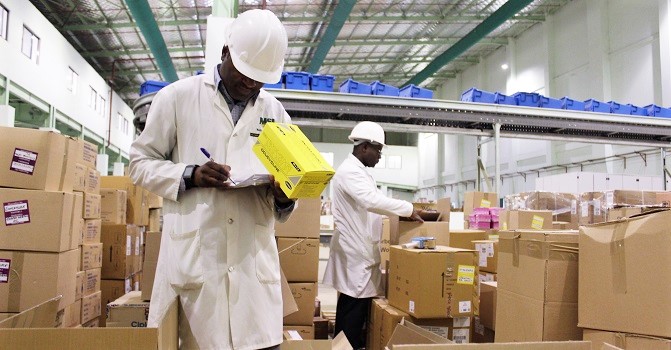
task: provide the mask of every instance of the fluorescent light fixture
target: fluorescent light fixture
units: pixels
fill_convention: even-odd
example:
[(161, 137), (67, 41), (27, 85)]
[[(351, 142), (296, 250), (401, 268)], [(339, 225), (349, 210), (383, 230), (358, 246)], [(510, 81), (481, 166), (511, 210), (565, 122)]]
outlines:
[(503, 70), (507, 70), (509, 67), (507, 63), (503, 63), (501, 66), (502, 71)]

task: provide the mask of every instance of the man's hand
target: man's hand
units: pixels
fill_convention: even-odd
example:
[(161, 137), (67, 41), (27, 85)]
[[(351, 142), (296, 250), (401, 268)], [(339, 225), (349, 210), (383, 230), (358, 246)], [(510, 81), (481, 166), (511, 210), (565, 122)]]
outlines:
[(409, 218), (415, 221), (423, 223), (425, 221), (420, 217), (419, 212), (420, 214), (421, 210), (414, 209), (413, 212)]
[(281, 207), (288, 207), (291, 203), (296, 201), (288, 198), (281, 188), (280, 183), (274, 179), (274, 175), (270, 175), (271, 189), (277, 205)]
[(232, 185), (229, 180), (231, 167), (225, 164), (219, 164), (213, 161), (209, 161), (203, 165), (200, 166), (195, 170), (193, 179), (194, 183), (197, 187), (204, 187), (227, 188)]

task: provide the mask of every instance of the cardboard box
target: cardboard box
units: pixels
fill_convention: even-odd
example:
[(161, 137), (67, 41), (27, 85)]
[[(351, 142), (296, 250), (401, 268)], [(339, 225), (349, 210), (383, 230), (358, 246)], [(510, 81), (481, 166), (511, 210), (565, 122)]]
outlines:
[[(119, 280), (107, 280), (105, 279), (101, 280), (101, 306), (106, 311), (106, 305), (114, 301), (132, 291), (132, 284), (131, 277), (127, 279)], [(106, 316), (101, 319), (101, 326), (104, 327), (106, 322)]]
[(671, 313), (667, 312), (671, 303), (671, 296), (663, 286), (665, 281), (671, 277), (671, 265), (668, 252), (671, 248), (669, 221), (671, 217), (671, 210), (662, 210), (619, 221), (581, 227), (580, 238), (579, 326), (585, 328), (663, 337), (671, 337)]
[(552, 230), (552, 212), (545, 210), (511, 210), (513, 211), (506, 210), (500, 217), (501, 223), (501, 229), (506, 230)]
[(437, 246), (435, 250), (421, 249), (403, 249), (399, 246), (392, 246), (390, 253), (389, 284), (388, 293), (389, 304), (417, 318), (439, 318), (472, 316), (478, 304), (477, 291), (478, 281), (477, 277), (478, 273), (476, 251), (441, 246)]
[(328, 320), (324, 318), (320, 317), (314, 317), (313, 321), (314, 327), (314, 339), (329, 339), (329, 333)]
[(253, 150), (261, 162), (280, 184), (282, 189), (289, 198), (319, 198), (324, 189), (335, 173), (333, 169), (296, 125), (270, 122), (265, 125), (254, 146)]
[(591, 341), (593, 349), (602, 349), (603, 344), (610, 344), (618, 348), (628, 350), (671, 349), (671, 339), (662, 338), (626, 333), (612, 332), (588, 329), (583, 329), (583, 339), (586, 341)]
[(0, 329), (0, 338), (9, 349), (36, 350), (48, 350), (63, 349), (63, 344), (67, 344), (67, 348), (80, 349), (115, 350), (150, 349), (178, 349), (178, 339), (177, 326), (178, 322), (177, 301), (175, 300), (171, 305), (157, 328), (70, 328), (64, 329), (46, 328), (30, 329), (26, 328), (12, 329)]
[(142, 291), (141, 296), (142, 300), (150, 301), (154, 280), (160, 248), (161, 234), (160, 232), (147, 232), (146, 237), (143, 270)]
[(77, 156), (75, 159), (76, 162), (84, 165), (89, 168), (96, 169), (97, 158), (98, 150), (98, 146), (92, 143), (82, 139), (77, 139)]
[(85, 192), (95, 194), (100, 194), (100, 172), (95, 168), (87, 168), (87, 173), (86, 181)]
[[(71, 215), (71, 226), (70, 230), (74, 241), (77, 241), (77, 246), (83, 245), (84, 231), (84, 225), (85, 223), (82, 215), (83, 207), (83, 196), (75, 192), (73, 204), (73, 209)], [(77, 247), (72, 247), (73, 250)]]
[(425, 222), (421, 223), (412, 221), (398, 221), (398, 235), (396, 240), (392, 237), (392, 242), (397, 241), (393, 244), (403, 244), (411, 242), (412, 238), (417, 237), (432, 237), (436, 238), (436, 243), (442, 245), (446, 245), (444, 239), (449, 236), (449, 222)]
[(127, 194), (127, 208), (126, 219), (128, 224), (134, 224), (140, 226), (144, 226), (148, 224), (148, 207), (146, 195), (148, 192), (141, 187), (134, 185), (131, 179), (126, 176), (103, 176), (101, 179), (101, 188), (126, 190)]
[(80, 238), (72, 233), (74, 197), (73, 193), (53, 192), (0, 188), (0, 201), (4, 215), (0, 227), (0, 247), (9, 250), (19, 250), (61, 252), (76, 249)]
[(473, 336), (473, 343), (494, 343), (495, 339), (495, 331), (485, 327), (481, 322), (479, 317), (474, 317)]
[(465, 222), (468, 222), (469, 215), (473, 212), (473, 209), (478, 208), (482, 208), (499, 207), (499, 201), (497, 193), (491, 192), (465, 192), (464, 204), (463, 209)]
[(298, 311), (286, 316), (283, 321), (284, 325), (312, 325), (312, 321), (314, 316), (315, 299), (317, 295), (317, 283), (289, 283), (290, 290), (298, 307)]
[(586, 341), (559, 341), (555, 342), (539, 342), (503, 343), (481, 344), (458, 344), (422, 345), (399, 345), (392, 348), (392, 350), (457, 350), (462, 349), (485, 350), (588, 350), (592, 349), (591, 343)]
[(451, 199), (448, 197), (439, 199), (435, 202), (428, 203), (420, 202), (413, 202), (413, 208), (420, 210), (436, 211), (440, 214), (436, 221), (442, 221), (449, 222), (450, 218), (451, 204)]
[(98, 316), (86, 322), (83, 322), (81, 326), (83, 328), (95, 328), (104, 327), (104, 322), (102, 322), (100, 321), (105, 319), (100, 316)]
[(60, 253), (29, 252), (25, 251), (0, 251), (0, 301), (0, 312), (21, 312), (58, 295), (62, 295), (59, 304), (59, 310), (75, 302), (76, 277), (80, 251), (76, 249), (68, 251)]
[(101, 196), (98, 194), (88, 193), (84, 193), (84, 198), (83, 215), (82, 215), (84, 219), (96, 219), (100, 218), (101, 210)]
[(149, 222), (147, 227), (147, 231), (160, 232), (161, 232), (162, 228), (162, 208), (151, 208), (153, 209), (149, 209)]
[(62, 322), (60, 326), (66, 328), (75, 327), (81, 324), (81, 311), (82, 301), (78, 300), (73, 303), (65, 307), (63, 311)]
[(466, 230), (452, 230), (449, 235), (449, 239), (445, 242), (440, 239), (437, 240), (437, 243), (441, 245), (445, 245), (456, 248), (466, 249), (473, 250), (473, 241), (484, 240), (488, 240), (490, 233), (496, 231), (486, 230), (488, 231), (482, 230), (464, 229)]
[(284, 336), (285, 340), (280, 345), (280, 350), (352, 350), (352, 348), (343, 332), (339, 333), (333, 340), (307, 340), (293, 339), (294, 334), (285, 331)]
[(382, 232), (379, 246), (380, 246), (381, 261), (380, 266), (384, 268), (389, 260), (389, 254), (391, 243), (391, 236), (390, 219), (387, 217), (383, 217), (382, 222)]
[(113, 189), (104, 188), (100, 190), (101, 200), (101, 219), (103, 224), (126, 224), (127, 200), (127, 194), (125, 190)]
[(289, 333), (295, 332), (295, 334), (292, 334), (292, 339), (296, 339), (296, 337), (300, 337), (300, 339), (311, 340), (315, 339), (314, 336), (314, 329), (312, 325), (308, 326), (298, 326), (288, 325), (290, 326), (285, 325), (283, 328), (284, 332), (291, 332)]
[(73, 183), (73, 191), (85, 192), (86, 188), (86, 183), (88, 168), (84, 165), (76, 162), (75, 167)]
[(479, 281), (482, 282), (490, 282), (497, 281), (497, 275), (496, 273), (492, 273), (481, 271), (479, 271)]
[(135, 253), (135, 239), (138, 235), (138, 228), (134, 225), (102, 225), (102, 235), (101, 239), (104, 246), (106, 247), (103, 252), (102, 279), (124, 279), (130, 277), (135, 271)]
[(580, 224), (584, 225), (605, 222), (607, 221), (609, 211), (615, 208), (624, 206), (625, 207), (638, 206), (636, 207), (665, 206), (668, 204), (668, 192), (662, 192), (640, 191), (612, 190), (610, 191), (581, 193), (580, 208)]
[(99, 291), (92, 294), (83, 297), (81, 301), (82, 302), (81, 313), (81, 319), (82, 323), (87, 322), (101, 315), (101, 292)]
[(509, 195), (504, 198), (504, 208), (507, 210), (550, 210), (552, 213), (553, 221), (564, 222), (566, 226), (560, 229), (578, 229), (579, 223), (578, 206), (579, 208), (579, 196), (573, 193), (547, 192), (538, 191), (534, 192), (524, 192), (517, 194)]
[(84, 234), (83, 243), (87, 244), (100, 243), (101, 241), (101, 234), (102, 228), (101, 223), (102, 225), (101, 219), (88, 219), (90, 220), (85, 220), (84, 225)]
[(578, 340), (583, 336), (577, 326), (578, 276), (578, 234), (574, 231), (532, 231), (499, 231), (499, 248), (497, 302), (496, 342), (537, 341)]
[(283, 223), (275, 222), (275, 236), (280, 237), (320, 238), (320, 223), (321, 201), (320, 199), (310, 198), (302, 198), (296, 201), (296, 207), (287, 221)]
[(86, 270), (83, 282), (83, 292), (82, 297), (84, 297), (100, 291), (101, 283), (101, 271), (100, 267), (95, 269)]
[(408, 314), (388, 304), (387, 299), (374, 299), (371, 305), (371, 316), (368, 324), (370, 328), (368, 332), (367, 345), (367, 349), (376, 350), (382, 350), (390, 340), (394, 330), (404, 317), (409, 317)]
[(278, 247), (280, 264), (284, 272), (286, 277), (289, 282), (316, 282), (318, 278), (319, 248), (319, 239), (315, 238), (281, 238), (276, 239)]
[(608, 210), (607, 215), (606, 221), (612, 221), (620, 219), (629, 217), (643, 213), (644, 209), (643, 207), (621, 207), (619, 208), (615, 208)]
[(147, 207), (150, 209), (158, 209), (163, 207), (163, 198), (160, 196), (153, 193), (149, 191), (146, 192), (147, 203)]
[(392, 335), (389, 341), (386, 345), (386, 348), (395, 349), (400, 345), (405, 344), (453, 344), (450, 340), (433, 333), (413, 324), (409, 320), (404, 320), (396, 326)]
[(473, 240), (472, 243), (472, 248), (478, 252), (478, 260), (480, 271), (495, 273), (497, 272), (498, 253), (498, 240)]
[(13, 127), (0, 127), (0, 164), (7, 164), (0, 169), (0, 187), (8, 187), (38, 190), (72, 192), (75, 175), (76, 159), (72, 155), (76, 153), (77, 145), (74, 139), (53, 132), (41, 131), (32, 129)]
[[(59, 311), (59, 302), (62, 296), (57, 296), (38, 304), (20, 313), (3, 314), (3, 318), (0, 322), (0, 329), (19, 328), (50, 328), (61, 327), (63, 320), (63, 315), (62, 311)], [(5, 339), (0, 337), (3, 341), (2, 345), (7, 346)], [(12, 348), (10, 345), (8, 348)]]
[(485, 327), (495, 331), (496, 329), (496, 317), (497, 295), (497, 282), (482, 282), (480, 285), (480, 309), (479, 322)]
[(83, 297), (84, 289), (85, 271), (79, 271), (76, 273), (75, 300), (79, 300)]
[(88, 243), (82, 245), (81, 250), (81, 270), (87, 270), (101, 268), (103, 264), (103, 243)]
[(441, 337), (446, 338), (458, 344), (471, 343), (471, 333), (472, 327), (471, 317), (446, 318), (436, 319), (419, 319), (410, 316), (407, 319), (414, 324)]
[(119, 298), (114, 301), (107, 304), (107, 316), (106, 327), (146, 327), (149, 313), (149, 303), (141, 300), (140, 291), (132, 291)]

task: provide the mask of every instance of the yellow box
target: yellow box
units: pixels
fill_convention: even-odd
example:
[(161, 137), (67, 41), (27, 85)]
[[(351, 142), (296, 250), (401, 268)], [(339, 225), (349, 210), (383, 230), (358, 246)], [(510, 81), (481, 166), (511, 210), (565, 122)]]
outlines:
[(281, 185), (282, 190), (290, 198), (319, 197), (324, 189), (335, 173), (334, 169), (330, 166), (308, 139), (296, 125), (270, 122), (266, 124), (258, 138), (257, 144), (253, 147), (254, 152), (266, 168)]

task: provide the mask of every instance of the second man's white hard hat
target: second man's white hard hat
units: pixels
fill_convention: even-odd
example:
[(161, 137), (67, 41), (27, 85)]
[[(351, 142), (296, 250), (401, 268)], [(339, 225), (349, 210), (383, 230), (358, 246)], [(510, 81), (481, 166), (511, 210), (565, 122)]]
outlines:
[(288, 45), (287, 35), (284, 27), (274, 13), (268, 10), (253, 9), (244, 12), (237, 17), (231, 25), (227, 43), (233, 64), (239, 72), (249, 78), (259, 82), (273, 84), (279, 82), (284, 66), (284, 59)]
[(378, 123), (368, 121), (364, 121), (357, 124), (352, 130), (348, 138), (351, 142), (362, 141), (374, 142), (385, 146), (385, 134), (383, 129)]

